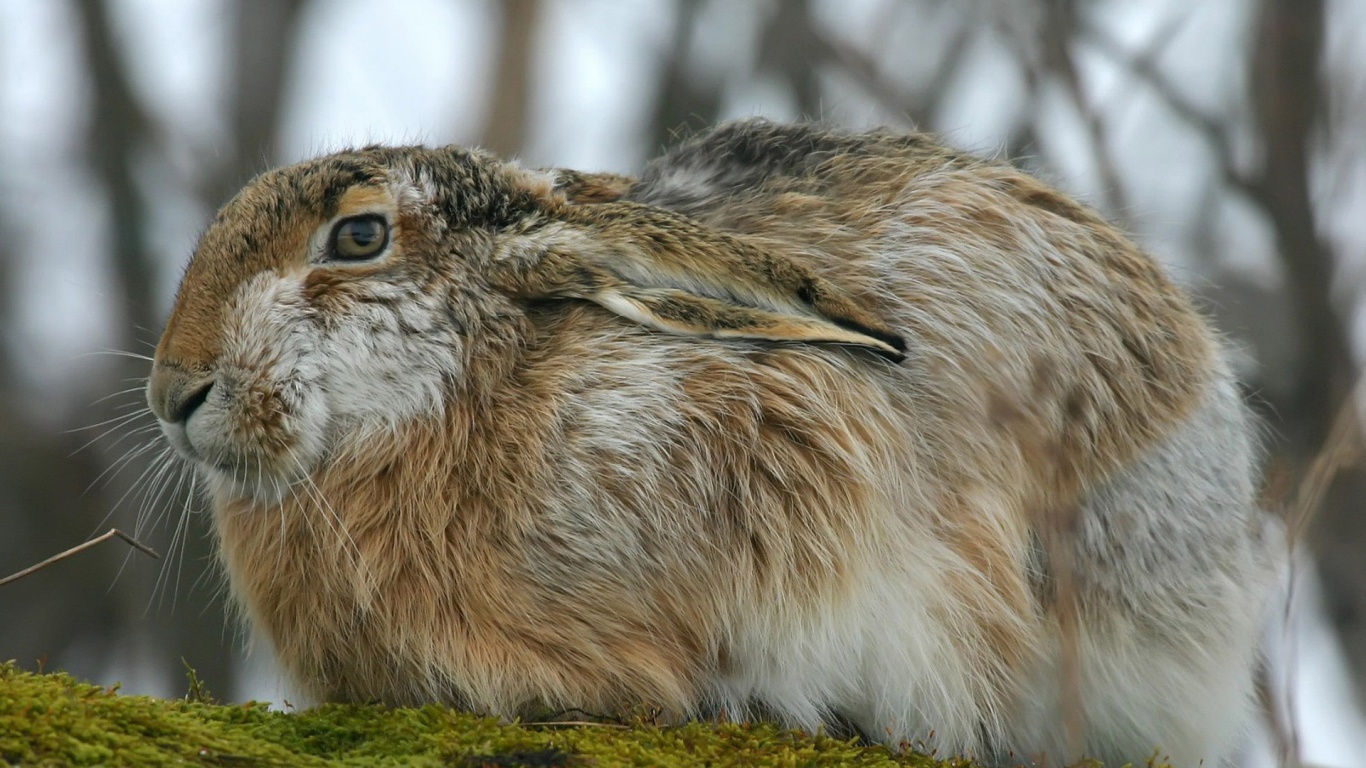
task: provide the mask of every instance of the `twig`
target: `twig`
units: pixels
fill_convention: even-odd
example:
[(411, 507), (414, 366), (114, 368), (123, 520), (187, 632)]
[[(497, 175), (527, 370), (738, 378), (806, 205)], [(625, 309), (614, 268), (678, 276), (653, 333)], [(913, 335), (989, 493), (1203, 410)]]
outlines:
[(578, 727), (596, 727), (627, 730), (631, 726), (615, 723), (608, 723), (588, 721), (550, 721), (548, 722), (522, 723), (523, 727), (531, 728)]
[(1096, 51), (1123, 67), (1149, 87), (1176, 116), (1196, 129), (1205, 140), (1218, 158), (1220, 172), (1228, 184), (1259, 201), (1262, 196), (1262, 181), (1239, 169), (1229, 126), (1208, 113), (1189, 98), (1157, 68), (1152, 55), (1130, 53), (1125, 46), (1106, 31), (1093, 24), (1082, 23), (1080, 27), (1079, 39), (1089, 42)]
[(822, 57), (833, 62), (888, 113), (908, 120), (913, 127), (927, 124), (932, 111), (942, 99), (950, 84), (950, 76), (958, 67), (965, 55), (970, 31), (969, 25), (960, 25), (944, 48), (945, 52), (929, 76), (922, 79), (923, 85), (906, 92), (879, 73), (879, 63), (875, 58), (864, 51), (843, 41), (821, 28), (814, 29), (814, 41)]
[(1075, 26), (1075, 19), (1069, 14), (1054, 10), (1045, 37), (1045, 68), (1059, 78), (1082, 118), (1090, 150), (1101, 185), (1102, 198), (1111, 215), (1127, 220), (1130, 214), (1128, 199), (1122, 180), (1108, 146), (1109, 130), (1104, 114), (1087, 94), (1074, 57), (1069, 47), (1074, 31), (1067, 28)]
[(1292, 550), (1301, 540), (1322, 503), (1331, 482), (1341, 468), (1351, 465), (1360, 459), (1361, 446), (1358, 408), (1366, 391), (1366, 377), (1363, 377), (1341, 407), (1331, 426), (1327, 440), (1314, 458), (1299, 485), (1286, 517), (1287, 541)]
[(136, 549), (156, 559), (160, 559), (160, 555), (156, 551), (115, 527), (100, 535), (11, 575), (0, 580), (0, 588), (60, 561), (114, 538), (121, 539)]
[(1294, 490), (1293, 500), (1288, 493), (1280, 504), (1286, 528), (1286, 542), (1290, 571), (1281, 619), (1282, 640), (1285, 645), (1285, 673), (1278, 702), (1272, 689), (1269, 670), (1264, 667), (1258, 678), (1258, 691), (1263, 710), (1267, 717), (1280, 765), (1299, 766), (1301, 745), (1295, 714), (1297, 710), (1294, 687), (1290, 681), (1297, 655), (1297, 638), (1292, 630), (1293, 610), (1297, 595), (1298, 577), (1295, 555), (1333, 480), (1341, 469), (1360, 461), (1362, 448), (1358, 409), (1366, 392), (1366, 377), (1362, 377), (1336, 414), (1325, 441)]
[(1122, 180), (1108, 147), (1109, 128), (1105, 119), (1105, 114), (1087, 94), (1078, 68), (1069, 47), (1079, 23), (1067, 6), (1046, 4), (1047, 17), (1039, 29), (1020, 29), (1010, 14), (998, 14), (993, 19), (993, 27), (1013, 51), (1020, 65), (1025, 87), (1032, 101), (1041, 102), (1044, 86), (1051, 82), (1057, 82), (1075, 107), (1082, 123), (1090, 157), (1099, 183), (1100, 207), (1109, 215), (1128, 227), (1129, 206)]
[[(1081, 759), (1085, 749), (1085, 710), (1082, 687), (1081, 596), (1075, 557), (1081, 509), (1072, 490), (1077, 484), (1075, 473), (1064, 460), (1061, 438), (1051, 434), (1047, 414), (1037, 407), (1027, 406), (1023, 399), (998, 391), (989, 391), (990, 418), (995, 425), (1015, 435), (1028, 455), (1046, 457), (1051, 475), (1046, 503), (1039, 505), (1032, 514), (1031, 524), (1040, 541), (1053, 585), (1052, 608), (1059, 629), (1059, 708), (1068, 763)], [(1050, 362), (1036, 360), (1032, 386), (1032, 400), (1039, 403), (1058, 403), (1069, 418), (1078, 400)]]
[[(1075, 35), (1081, 41), (1084, 35), (1090, 35), (1092, 45), (1114, 46), (1113, 50), (1101, 51), (1113, 60), (1125, 56), (1121, 48), (1128, 51), (1127, 67), (1134, 75), (1140, 69), (1150, 72), (1158, 72), (1160, 60), (1181, 28), (1186, 25), (1191, 14), (1188, 10), (1178, 12), (1167, 17), (1158, 29), (1149, 36), (1146, 42), (1133, 49), (1128, 49), (1116, 39), (1098, 30), (1095, 24), (1083, 21), (1080, 32)], [(1112, 88), (1113, 94), (1106, 99), (1108, 103), (1103, 110), (1107, 113), (1117, 110), (1121, 100), (1128, 101), (1133, 98), (1133, 89), (1126, 83), (1118, 83)]]

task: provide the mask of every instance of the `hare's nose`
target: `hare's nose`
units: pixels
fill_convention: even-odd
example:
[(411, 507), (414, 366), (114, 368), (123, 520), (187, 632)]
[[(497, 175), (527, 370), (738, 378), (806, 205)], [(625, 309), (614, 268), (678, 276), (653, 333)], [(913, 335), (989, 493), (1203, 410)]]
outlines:
[(156, 365), (148, 384), (148, 403), (154, 414), (163, 421), (176, 424), (184, 424), (198, 408), (205, 403), (215, 383), (213, 377), (197, 376), (171, 366)]
[(180, 398), (168, 400), (167, 409), (168, 421), (175, 423), (186, 423), (190, 417), (206, 400), (214, 384), (212, 379), (199, 384), (188, 390), (182, 390)]

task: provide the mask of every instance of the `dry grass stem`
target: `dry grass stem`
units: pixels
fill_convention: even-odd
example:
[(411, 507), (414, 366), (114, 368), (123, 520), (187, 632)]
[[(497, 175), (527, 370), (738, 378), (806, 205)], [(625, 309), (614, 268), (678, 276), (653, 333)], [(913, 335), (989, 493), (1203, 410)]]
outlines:
[(630, 726), (617, 723), (599, 722), (583, 720), (574, 720), (570, 721), (528, 722), (519, 723), (524, 727), (531, 728), (585, 727), (590, 727), (629, 730)]
[(1054, 404), (1061, 408), (1061, 414), (1056, 414), (995, 391), (988, 391), (988, 413), (995, 424), (1014, 434), (1023, 453), (1037, 457), (1052, 479), (1050, 496), (1031, 511), (1031, 522), (1043, 548), (1053, 587), (1053, 611), (1058, 623), (1060, 648), (1059, 703), (1070, 762), (1082, 758), (1085, 746), (1085, 712), (1081, 686), (1080, 597), (1073, 554), (1080, 510), (1068, 492), (1071, 468), (1064, 463), (1062, 447), (1049, 424), (1050, 416), (1070, 417), (1074, 405), (1065, 383), (1048, 361), (1038, 361), (1034, 369), (1032, 402)]
[(1317, 514), (1338, 471), (1361, 461), (1362, 447), (1359, 409), (1366, 386), (1366, 376), (1359, 380), (1335, 416), (1326, 440), (1307, 468), (1293, 492), (1273, 494), (1269, 498), (1277, 499), (1286, 527), (1286, 544), (1291, 565), (1281, 624), (1287, 660), (1287, 679), (1283, 680), (1278, 701), (1268, 673), (1264, 672), (1259, 679), (1259, 697), (1277, 753), (1278, 766), (1300, 766), (1300, 738), (1294, 715), (1296, 710), (1293, 688), (1288, 677), (1296, 654), (1291, 615), (1297, 584), (1295, 553)]
[(107, 532), (22, 570), (0, 580), (0, 588), (49, 566), (114, 538), (122, 539), (131, 546), (158, 560), (160, 556), (156, 551), (115, 527)]
[(1359, 461), (1361, 457), (1361, 446), (1358, 408), (1366, 382), (1366, 376), (1359, 381), (1335, 417), (1325, 443), (1313, 459), (1299, 484), (1293, 501), (1286, 512), (1287, 544), (1293, 549), (1301, 540), (1321, 505), (1326, 493), (1338, 471)]

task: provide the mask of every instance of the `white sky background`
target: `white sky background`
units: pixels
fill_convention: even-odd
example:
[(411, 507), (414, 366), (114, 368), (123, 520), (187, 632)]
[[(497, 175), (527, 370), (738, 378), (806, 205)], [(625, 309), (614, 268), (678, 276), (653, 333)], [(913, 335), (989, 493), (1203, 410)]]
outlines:
[[(23, 370), (40, 413), (69, 407), (70, 382), (98, 374), (100, 360), (89, 353), (109, 346), (104, 207), (80, 153), (91, 116), (75, 13), (55, 0), (0, 0), (0, 213), (5, 231), (17, 244), (19, 325), (0, 330), (26, 363)], [(485, 117), (498, 9), (492, 2), (472, 0), (328, 0), (311, 4), (295, 78), (289, 83), (281, 144), (287, 162), (331, 149), (376, 141), (437, 143), (473, 141)], [(525, 159), (535, 164), (622, 171), (635, 170), (654, 149), (641, 139), (660, 63), (657, 56), (671, 38), (672, 11), (664, 2), (550, 2), (542, 26)], [(149, 167), (145, 181), (158, 200), (152, 244), (166, 267), (159, 291), (166, 310), (182, 263), (210, 214), (187, 188), (224, 138), (223, 77), (228, 66), (225, 29), (231, 18), (225, 0), (121, 0), (115, 20), (135, 85), (170, 137), (170, 167)], [(1198, 278), (1190, 248), (1196, 207), (1211, 176), (1210, 156), (1200, 139), (1105, 58), (1083, 47), (1077, 51), (1087, 93), (1107, 110), (1110, 149), (1125, 185), (1128, 223), (1157, 254), (1188, 280)], [(1094, 201), (1102, 192), (1079, 114), (1057, 93), (1027, 94), (1015, 59), (997, 35), (981, 33), (933, 126), (959, 145), (994, 152), (1019, 120), (1039, 118), (1040, 156), (1066, 189)], [(1139, 47), (1175, 12), (1186, 19), (1160, 58), (1163, 68), (1191, 99), (1214, 113), (1226, 113), (1244, 85), (1241, 52), (1247, 37), (1249, 0), (1138, 0), (1102, 4), (1104, 26), (1125, 42)], [(693, 76), (724, 82), (726, 115), (797, 116), (790, 98), (777, 84), (748, 76), (756, 53), (746, 44), (770, 4), (714, 0), (703, 12), (711, 28), (695, 42), (701, 59)], [(1313, 666), (1296, 678), (1323, 684), (1296, 697), (1306, 703), (1306, 757), (1328, 766), (1366, 766), (1366, 724), (1330, 682), (1346, 678), (1335, 640), (1305, 621), (1299, 655)], [(842, 39), (878, 54), (887, 71), (923, 71), (931, 66), (951, 14), (932, 13), (885, 28), (882, 0), (821, 2), (817, 18)], [(1358, 118), (1356, 138), (1317, 178), (1324, 227), (1344, 257), (1345, 293), (1356, 296), (1366, 253), (1366, 127)], [(1330, 2), (1329, 69), (1343, 85), (1343, 108), (1366, 111), (1366, 0)], [(1214, 213), (1225, 249), (1211, 256), (1271, 284), (1277, 273), (1268, 227), (1243, 204), (1227, 198)], [(866, 95), (833, 80), (828, 115), (854, 125), (896, 121)]]

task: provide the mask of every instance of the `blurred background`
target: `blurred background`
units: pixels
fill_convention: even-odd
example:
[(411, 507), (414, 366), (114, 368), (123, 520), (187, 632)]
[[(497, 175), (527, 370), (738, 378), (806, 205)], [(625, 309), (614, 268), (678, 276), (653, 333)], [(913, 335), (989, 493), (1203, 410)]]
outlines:
[[(220, 698), (287, 698), (262, 651), (247, 656), (240, 630), (226, 617), (204, 516), (188, 479), (153, 462), (163, 449), (142, 406), (141, 383), (184, 262), (213, 211), (259, 170), (333, 149), (374, 141), (479, 144), (534, 164), (630, 172), (673, 140), (721, 119), (755, 114), (932, 129), (960, 147), (1010, 158), (1105, 211), (1168, 264), (1228, 335), (1247, 391), (1266, 420), (1267, 506), (1292, 516), (1315, 509), (1287, 626), (1269, 630), (1277, 659), (1267, 687), (1279, 723), (1258, 740), (1326, 765), (1366, 765), (1366, 722), (1358, 719), (1366, 683), (1366, 489), (1354, 417), (1332, 430), (1366, 347), (1362, 284), (1366, 255), (1366, 2), (1355, 0), (775, 0), (510, 1), (472, 0), (0, 0), (0, 388), (0, 577), (117, 525), (166, 555), (156, 562), (114, 541), (0, 589), (0, 657), (162, 696), (183, 695), (187, 662)], [(1332, 435), (1337, 478), (1297, 502), (1296, 488)]]

